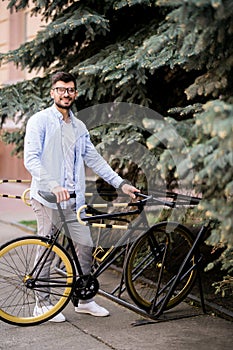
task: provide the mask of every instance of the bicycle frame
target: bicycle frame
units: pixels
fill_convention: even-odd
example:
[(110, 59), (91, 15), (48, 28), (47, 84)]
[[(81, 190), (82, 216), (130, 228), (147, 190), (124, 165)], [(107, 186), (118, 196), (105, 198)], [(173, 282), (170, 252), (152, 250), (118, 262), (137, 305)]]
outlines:
[[(143, 224), (141, 230), (145, 230), (148, 226), (147, 221), (145, 221), (146, 217), (144, 213), (137, 222), (130, 225), (124, 225), (124, 228), (128, 228), (126, 232), (117, 242), (114, 247), (112, 247), (111, 251), (101, 263), (89, 275), (85, 276), (83, 273), (75, 248), (74, 244), (71, 238), (68, 226), (70, 223), (77, 222), (77, 220), (66, 220), (65, 216), (61, 207), (60, 203), (56, 203), (58, 211), (61, 221), (61, 228), (56, 230), (48, 239), (50, 246), (45, 253), (42, 254), (35, 265), (30, 275), (33, 275), (36, 270), (36, 275), (33, 281), (33, 286), (29, 286), (29, 282), (30, 284), (31, 282), (29, 278), (27, 283), (30, 288), (33, 288), (35, 285), (38, 289), (40, 286), (40, 278), (38, 278), (42, 270), (44, 265), (59, 237), (61, 232), (63, 229), (69, 245), (71, 252), (70, 254), (73, 260), (78, 273), (76, 280), (77, 282), (81, 280), (88, 282), (94, 280), (98, 284), (97, 277), (102, 273), (120, 256), (124, 254), (127, 249), (125, 246), (120, 252), (116, 252), (118, 248), (124, 245), (124, 244), (135, 228), (140, 229), (137, 227)], [(133, 206), (137, 208), (123, 213), (117, 213), (96, 215), (98, 219), (102, 218), (107, 219), (122, 219), (122, 217), (129, 215), (133, 215), (142, 213), (145, 203), (145, 198), (144, 201), (140, 201), (136, 203), (127, 203), (127, 206), (131, 207)], [(49, 280), (46, 284), (46, 280), (43, 280), (43, 288), (49, 287)], [(56, 270), (59, 274), (64, 274), (62, 270), (57, 265)], [(59, 282), (53, 281), (53, 286), (60, 286)], [(114, 227), (114, 225), (106, 225), (106, 227)], [(75, 302), (75, 293), (72, 300)], [(50, 201), (52, 201), (52, 197), (50, 197)], [(87, 219), (92, 219), (92, 217)]]
[[(126, 251), (124, 249), (120, 254), (116, 255), (116, 251), (117, 251), (119, 247), (122, 247), (135, 229), (143, 231), (148, 228), (149, 228), (146, 216), (143, 210), (146, 200), (135, 203), (127, 203), (127, 206), (131, 207), (133, 206), (138, 208), (124, 212), (120, 212), (107, 214), (105, 213), (97, 215), (88, 218), (82, 219), (86, 221), (107, 219), (111, 220), (114, 219), (116, 220), (123, 217), (130, 215), (140, 214), (139, 220), (130, 225), (123, 227), (123, 224), (120, 228), (127, 229), (125, 233), (117, 242), (109, 253), (103, 260), (91, 275), (96, 278), (100, 275), (120, 256)], [(75, 222), (77, 220), (66, 220), (62, 209), (60, 203), (57, 203), (58, 210), (62, 223), (62, 228), (64, 228), (65, 234), (67, 238), (71, 252), (73, 258), (79, 274), (81, 277), (83, 274), (76, 252), (72, 239), (70, 237), (70, 233), (68, 228), (68, 224)], [(105, 225), (104, 223), (104, 227), (109, 228), (119, 228), (120, 225)], [(141, 224), (143, 227), (139, 228)]]

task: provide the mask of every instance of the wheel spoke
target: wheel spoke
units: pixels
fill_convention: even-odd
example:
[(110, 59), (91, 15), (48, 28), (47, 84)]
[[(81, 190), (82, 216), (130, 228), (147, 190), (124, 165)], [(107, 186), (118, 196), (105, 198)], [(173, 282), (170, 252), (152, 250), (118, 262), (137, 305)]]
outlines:
[[(31, 325), (43, 322), (50, 318), (67, 304), (71, 296), (75, 280), (75, 270), (72, 260), (61, 246), (55, 244), (51, 251), (45, 239), (32, 237), (26, 237), (14, 240), (2, 246), (0, 254), (0, 319), (11, 324), (22, 325)], [(33, 312), (36, 304), (43, 305), (48, 304), (48, 300), (53, 307), (40, 316), (34, 316)], [(63, 267), (63, 275), (59, 274), (55, 269), (55, 262), (60, 261)], [(40, 255), (42, 251), (46, 253), (45, 255), (50, 259), (47, 265), (43, 258), (40, 262)], [(38, 266), (34, 274), (31, 273), (36, 265), (36, 261), (39, 261)]]
[[(188, 229), (181, 225), (169, 223), (169, 232), (166, 223), (161, 223), (152, 227), (137, 240), (132, 246), (128, 255), (125, 271), (125, 282), (129, 295), (138, 306), (148, 311), (152, 308), (152, 302), (156, 310), (161, 304), (177, 274), (180, 266), (192, 245), (193, 240)], [(194, 259), (190, 259), (190, 265), (187, 269), (176, 288), (166, 307), (168, 309), (176, 305), (185, 298), (192, 287), (196, 276), (196, 271), (191, 267), (194, 263)]]

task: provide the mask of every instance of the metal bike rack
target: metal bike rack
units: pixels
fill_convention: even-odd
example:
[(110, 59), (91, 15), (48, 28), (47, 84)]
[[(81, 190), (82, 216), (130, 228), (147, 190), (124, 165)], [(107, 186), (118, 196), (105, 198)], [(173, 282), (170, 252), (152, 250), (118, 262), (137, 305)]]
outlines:
[[(122, 278), (120, 282), (110, 293), (100, 289), (98, 292), (101, 295), (137, 313), (146, 318), (146, 319), (136, 321), (132, 326), (137, 326), (160, 322), (162, 322), (198, 316), (199, 314), (184, 315), (180, 315), (171, 317), (167, 316), (166, 311), (166, 307), (176, 287), (182, 279), (182, 275), (186, 268), (188, 263), (193, 256), (195, 257), (195, 263), (191, 268), (197, 270), (197, 278), (199, 286), (200, 299), (201, 303), (202, 310), (205, 315), (206, 309), (205, 305), (204, 296), (199, 267), (202, 258), (199, 251), (199, 247), (204, 238), (209, 226), (209, 224), (202, 226), (192, 246), (182, 264), (179, 269), (178, 273), (174, 279), (170, 288), (159, 309), (155, 313), (153, 310), (153, 306), (150, 314), (144, 310), (125, 300), (121, 298), (121, 295), (125, 290), (123, 286), (124, 282)], [(115, 295), (118, 293), (118, 296)]]

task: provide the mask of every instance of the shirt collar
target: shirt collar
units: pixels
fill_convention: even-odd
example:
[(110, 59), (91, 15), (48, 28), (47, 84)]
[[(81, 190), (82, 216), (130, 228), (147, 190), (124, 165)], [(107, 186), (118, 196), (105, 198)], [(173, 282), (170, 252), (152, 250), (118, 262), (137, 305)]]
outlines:
[[(59, 120), (61, 123), (63, 119), (63, 118), (62, 114), (59, 112), (54, 103), (51, 107), (52, 110), (54, 114)], [(75, 124), (74, 121), (74, 115), (72, 111), (70, 109), (69, 111), (69, 115), (71, 119), (71, 123), (74, 125)]]

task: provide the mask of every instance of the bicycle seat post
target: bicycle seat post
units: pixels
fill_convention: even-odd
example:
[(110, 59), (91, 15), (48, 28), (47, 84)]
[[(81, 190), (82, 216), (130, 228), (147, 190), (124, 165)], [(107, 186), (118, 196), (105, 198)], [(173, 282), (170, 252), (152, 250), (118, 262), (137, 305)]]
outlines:
[(60, 203), (56, 203), (58, 209), (59, 215), (61, 219), (62, 223), (66, 222), (65, 221), (65, 216), (61, 207), (61, 204)]
[(70, 237), (69, 229), (67, 224), (65, 216), (61, 207), (61, 204), (60, 203), (56, 203), (58, 210), (62, 225), (65, 231), (66, 236), (69, 237)]

